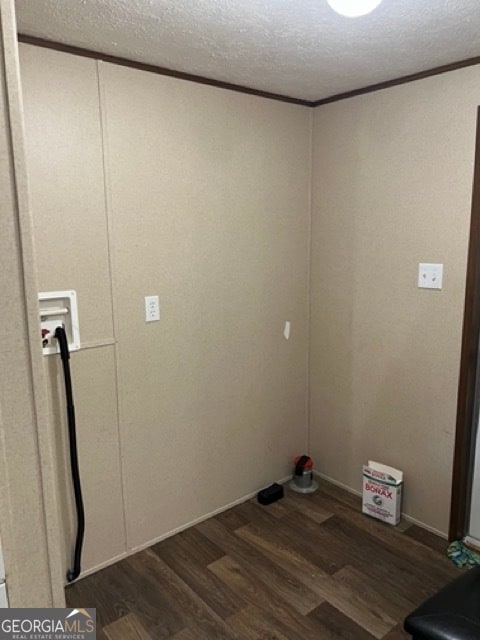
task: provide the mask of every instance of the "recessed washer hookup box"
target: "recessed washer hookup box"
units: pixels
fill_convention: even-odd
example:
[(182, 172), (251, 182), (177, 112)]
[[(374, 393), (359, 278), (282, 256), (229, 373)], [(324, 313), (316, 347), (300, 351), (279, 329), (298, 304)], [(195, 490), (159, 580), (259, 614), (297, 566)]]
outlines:
[(363, 502), (362, 509), (363, 513), (383, 521), (392, 525), (396, 525), (400, 522), (403, 485), (403, 472), (388, 466), (369, 460), (368, 465), (363, 465)]

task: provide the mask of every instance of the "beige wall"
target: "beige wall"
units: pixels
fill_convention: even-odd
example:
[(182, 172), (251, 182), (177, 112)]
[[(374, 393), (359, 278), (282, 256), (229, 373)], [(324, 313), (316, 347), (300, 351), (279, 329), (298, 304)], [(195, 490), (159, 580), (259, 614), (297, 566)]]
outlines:
[[(125, 483), (125, 503), (129, 546), (136, 547), (289, 474), (292, 454), (306, 447), (306, 426), (308, 237), (309, 135), (309, 112), (302, 108), (100, 63), (100, 82), (103, 94), (106, 151), (114, 263), (115, 321), (119, 343), (118, 356), (120, 412)], [(143, 295), (160, 295), (161, 322), (144, 324)], [(282, 334), (285, 320), (292, 321), (292, 338), (287, 342)]]
[[(23, 45), (21, 51), (36, 246), (41, 290), (72, 288), (78, 291), (83, 351), (72, 355), (87, 521), (84, 569), (90, 570), (231, 503), (290, 472), (290, 457), (307, 445), (309, 182), (312, 174), (310, 398), (310, 450), (320, 472), (353, 489), (360, 489), (361, 464), (372, 457), (406, 471), (405, 512), (440, 532), (447, 529), (469, 217), (479, 68), (474, 67), (311, 110)], [(60, 371), (56, 357), (44, 359), (50, 383), (50, 400), (56, 416), (65, 528), (64, 562), (69, 565), (73, 528)], [(445, 263), (444, 291), (422, 291), (415, 288), (419, 261)], [(161, 321), (145, 324), (143, 296), (160, 295)], [(292, 321), (292, 337), (287, 343), (282, 334), (285, 320)], [(313, 115), (313, 175), (309, 163)]]
[(55, 478), (56, 461), (53, 454), (51, 422), (45, 392), (46, 386), (38, 333), (38, 304), (36, 298), (37, 285), (33, 247), (24, 142), (24, 132), (13, 0), (0, 0), (0, 206), (2, 230), (0, 234), (0, 253), (2, 260), (0, 283), (2, 329), (2, 347), (0, 355), (0, 530), (5, 567), (7, 591), (10, 607), (64, 607), (59, 543), (58, 505)]
[[(78, 291), (82, 350), (72, 356), (81, 462), (87, 517), (84, 569), (91, 569), (228, 504), (288, 474), (292, 455), (305, 448), (307, 436), (307, 374), (309, 174), (310, 113), (307, 109), (100, 63), (100, 76), (95, 61), (25, 45), (21, 47), (36, 246), (42, 290), (72, 288)], [(58, 358), (45, 359), (51, 386), (50, 396), (57, 416), (59, 460), (63, 460), (64, 516), (66, 523), (66, 563), (73, 533)], [(160, 295), (161, 322), (145, 324), (143, 296)], [(283, 339), (284, 321), (293, 323), (290, 341)], [(108, 175), (105, 205), (103, 162)]]
[[(322, 473), (358, 491), (361, 487), (361, 464), (373, 458), (405, 470), (405, 510), (408, 515), (442, 532), (447, 531), (468, 239), (477, 106), (480, 102), (480, 67), (473, 67), (315, 109), (312, 232), (311, 401), (310, 449)], [(445, 264), (443, 291), (432, 291), (416, 289), (418, 262), (437, 262)]]
[[(83, 566), (87, 570), (126, 551), (123, 509), (114, 356), (112, 308), (98, 83), (96, 61), (21, 45), (21, 67), (24, 96), (29, 176), (34, 225), (34, 234), (40, 291), (75, 289), (78, 295), (82, 351), (73, 353), (71, 361), (77, 419), (79, 456), (87, 518)], [(72, 562), (72, 547), (75, 536), (62, 373), (59, 357), (44, 357), (49, 383), (49, 399), (56, 418), (56, 450), (60, 468), (60, 488), (62, 496), (62, 520), (65, 526), (63, 557), (66, 569)]]

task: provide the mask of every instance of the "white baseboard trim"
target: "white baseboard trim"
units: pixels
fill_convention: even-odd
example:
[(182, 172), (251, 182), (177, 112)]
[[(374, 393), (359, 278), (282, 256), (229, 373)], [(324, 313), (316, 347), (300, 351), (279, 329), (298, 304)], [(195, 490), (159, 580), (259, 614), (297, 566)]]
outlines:
[(349, 493), (361, 497), (362, 493), (347, 485), (323, 473), (314, 470), (313, 473), (316, 476), (338, 487), (343, 489)]
[(406, 521), (434, 534), (448, 541), (448, 534), (437, 529), (407, 514), (402, 512), (402, 516)]
[[(191, 521), (190, 521), (143, 544), (126, 550), (126, 551), (92, 567), (82, 572), (78, 579), (80, 580), (138, 552), (148, 548), (193, 526), (232, 508), (249, 500), (257, 495), (258, 489), (214, 510)], [(291, 475), (289, 475), (275, 482), (282, 485), (291, 479)]]
[(466, 546), (473, 550), (477, 553), (480, 553), (480, 540), (469, 535), (468, 535), (464, 537), (463, 541)]
[[(408, 522), (424, 529), (444, 539), (448, 539), (447, 533), (441, 531), (403, 512), (402, 513), (402, 518)], [(314, 475), (338, 487), (343, 489), (349, 493), (360, 497), (363, 496), (361, 492), (329, 476), (314, 470)]]

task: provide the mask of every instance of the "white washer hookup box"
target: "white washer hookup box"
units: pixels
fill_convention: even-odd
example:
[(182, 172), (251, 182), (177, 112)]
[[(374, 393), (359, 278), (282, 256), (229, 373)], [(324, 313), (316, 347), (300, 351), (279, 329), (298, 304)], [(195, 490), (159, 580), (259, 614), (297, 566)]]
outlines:
[(401, 508), (403, 485), (403, 472), (385, 465), (371, 461), (368, 464), (363, 466), (363, 498), (362, 511), (366, 514), (392, 525), (399, 524), (401, 516)]

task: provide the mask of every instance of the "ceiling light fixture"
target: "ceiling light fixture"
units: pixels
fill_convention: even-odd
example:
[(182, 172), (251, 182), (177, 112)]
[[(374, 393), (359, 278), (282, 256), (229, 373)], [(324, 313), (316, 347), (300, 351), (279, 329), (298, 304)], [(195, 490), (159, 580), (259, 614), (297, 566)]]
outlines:
[(351, 17), (359, 17), (368, 14), (377, 8), (383, 0), (327, 0), (328, 3), (333, 10), (342, 16)]

